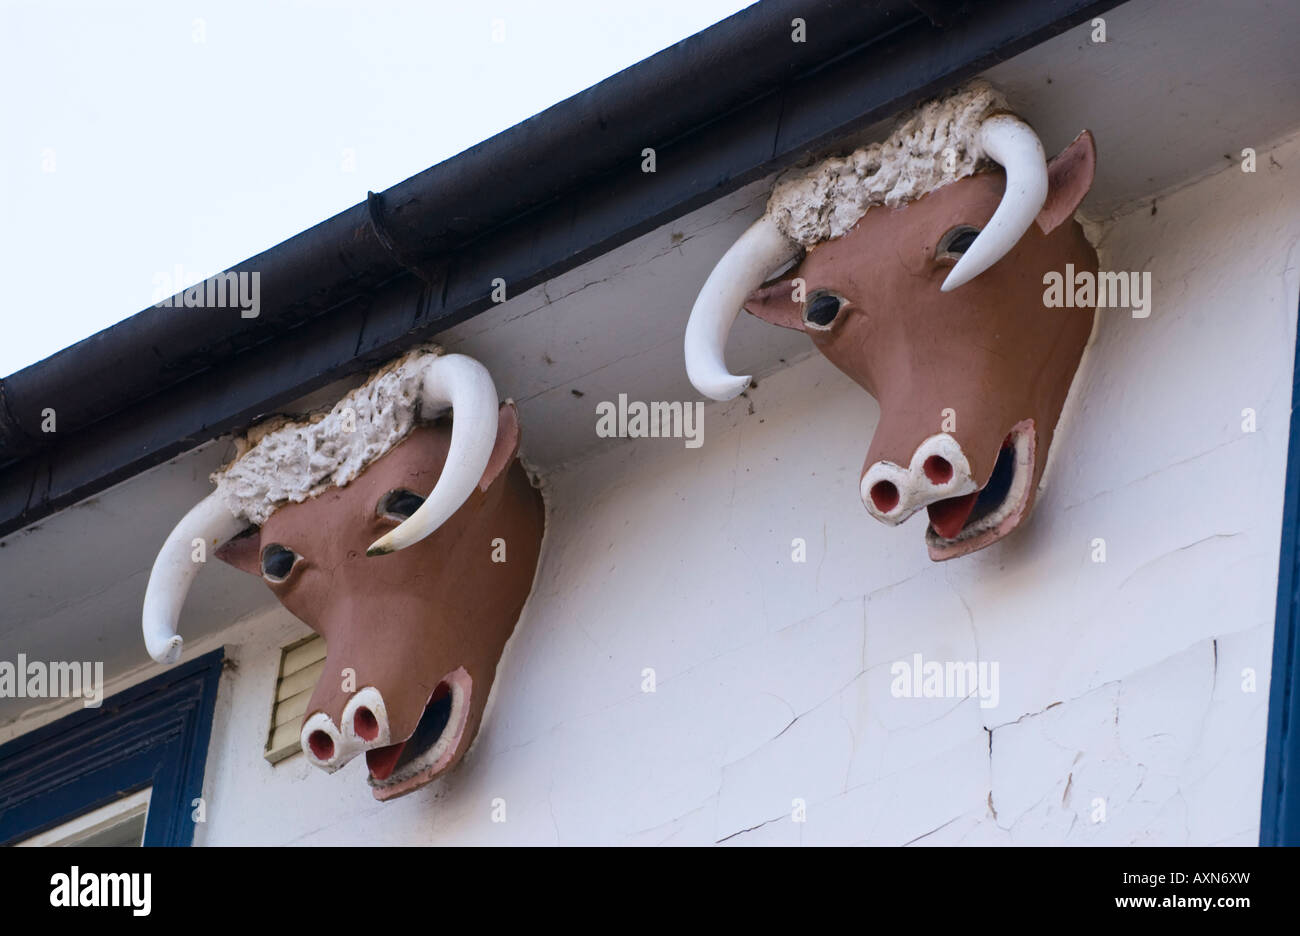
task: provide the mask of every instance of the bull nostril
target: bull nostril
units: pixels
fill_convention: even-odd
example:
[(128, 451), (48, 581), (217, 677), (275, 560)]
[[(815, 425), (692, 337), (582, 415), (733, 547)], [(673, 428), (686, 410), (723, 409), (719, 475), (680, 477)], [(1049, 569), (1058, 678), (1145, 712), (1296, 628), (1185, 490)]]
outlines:
[(370, 709), (363, 706), (356, 710), (353, 723), (355, 734), (366, 741), (372, 741), (379, 735), (379, 725), (377, 719)]
[(888, 513), (899, 503), (899, 493), (897, 488), (891, 481), (883, 480), (874, 484), (870, 490), (870, 496), (873, 504), (881, 513)]
[(924, 473), (931, 483), (937, 485), (946, 483), (952, 479), (954, 471), (951, 463), (943, 457), (936, 455), (932, 455), (926, 459), (923, 465)]
[(334, 755), (334, 743), (331, 737), (323, 731), (317, 730), (309, 734), (308, 743), (314, 756), (321, 761), (329, 761)]

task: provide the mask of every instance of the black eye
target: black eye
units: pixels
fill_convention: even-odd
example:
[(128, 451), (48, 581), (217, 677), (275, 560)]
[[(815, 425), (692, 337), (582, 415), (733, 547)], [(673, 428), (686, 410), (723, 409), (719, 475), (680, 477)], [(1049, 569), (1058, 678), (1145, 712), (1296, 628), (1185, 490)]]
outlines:
[(951, 229), (941, 238), (936, 250), (936, 259), (949, 258), (959, 258), (968, 250), (980, 233), (978, 229), (968, 225), (960, 225)]
[(423, 504), (425, 499), (419, 495), (404, 489), (400, 489), (389, 492), (381, 499), (376, 510), (380, 514), (404, 519), (410, 517)]
[(263, 549), (261, 560), (263, 575), (269, 580), (277, 582), (283, 581), (288, 575), (299, 557), (295, 552), (279, 544), (271, 544)]
[(824, 293), (814, 296), (805, 304), (803, 317), (805, 324), (820, 329), (829, 328), (839, 314), (845, 303), (842, 297), (829, 293)]

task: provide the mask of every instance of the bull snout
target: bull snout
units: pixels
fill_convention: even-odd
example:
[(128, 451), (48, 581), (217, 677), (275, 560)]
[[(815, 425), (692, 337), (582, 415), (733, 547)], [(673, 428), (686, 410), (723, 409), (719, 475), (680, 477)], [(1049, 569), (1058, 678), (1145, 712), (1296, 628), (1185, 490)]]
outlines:
[(345, 706), (338, 723), (326, 712), (317, 712), (306, 719), (301, 730), (300, 741), (302, 749), (312, 763), (329, 772), (337, 770), (357, 755), (374, 748), (385, 747), (391, 743), (388, 715), (381, 692), (373, 687), (366, 687), (353, 694)]
[(972, 476), (968, 460), (959, 443), (948, 433), (940, 433), (925, 440), (916, 449), (906, 467), (884, 460), (873, 462), (861, 477), (860, 493), (864, 505), (874, 518), (891, 525), (897, 525), (919, 510), (939, 501), (972, 493), (980, 487)]

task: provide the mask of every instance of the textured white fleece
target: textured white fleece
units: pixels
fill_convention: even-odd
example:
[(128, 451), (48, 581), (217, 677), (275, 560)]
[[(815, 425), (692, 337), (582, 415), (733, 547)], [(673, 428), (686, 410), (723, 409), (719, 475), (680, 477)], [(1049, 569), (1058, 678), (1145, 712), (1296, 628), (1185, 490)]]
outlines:
[(361, 386), (348, 393), (327, 411), (319, 411), (298, 422), (278, 417), (261, 424), (236, 442), (242, 452), (228, 465), (211, 475), (219, 496), (233, 514), (259, 526), (283, 503), (304, 501), (333, 486), (343, 487), (359, 476), (366, 467), (406, 438), (421, 418), (420, 405), (423, 367), (442, 350), (423, 346), (382, 367)]
[(873, 205), (897, 206), (915, 200), (940, 187), (975, 173), (988, 160), (979, 141), (980, 123), (991, 114), (1008, 111), (1004, 97), (985, 81), (974, 81), (947, 96), (924, 103), (903, 120), (887, 140), (863, 147), (845, 156), (829, 158), (808, 169), (798, 171), (778, 181), (768, 201), (767, 212), (784, 234), (805, 247), (846, 234)]

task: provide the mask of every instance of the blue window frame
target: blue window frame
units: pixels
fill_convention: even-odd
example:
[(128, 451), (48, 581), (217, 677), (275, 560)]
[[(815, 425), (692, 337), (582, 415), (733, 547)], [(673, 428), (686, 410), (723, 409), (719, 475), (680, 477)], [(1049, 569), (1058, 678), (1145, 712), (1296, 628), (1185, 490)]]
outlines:
[(1293, 387), (1278, 584), (1261, 819), (1260, 845), (1300, 845), (1300, 335), (1298, 331), (1296, 362), (1293, 372)]
[(200, 796), (223, 652), (218, 650), (176, 667), (148, 681), (105, 699), (98, 709), (84, 709), (0, 746), (0, 845), (22, 840), (143, 788), (152, 786), (143, 845), (189, 846), (193, 839), (192, 801)]

